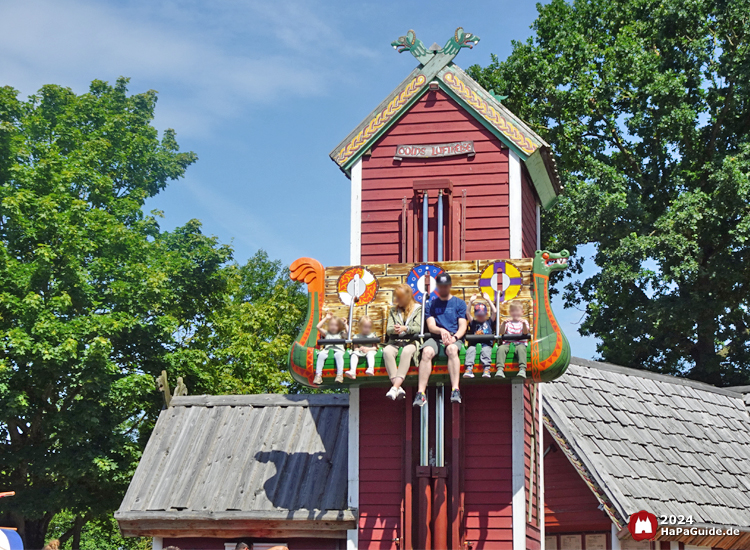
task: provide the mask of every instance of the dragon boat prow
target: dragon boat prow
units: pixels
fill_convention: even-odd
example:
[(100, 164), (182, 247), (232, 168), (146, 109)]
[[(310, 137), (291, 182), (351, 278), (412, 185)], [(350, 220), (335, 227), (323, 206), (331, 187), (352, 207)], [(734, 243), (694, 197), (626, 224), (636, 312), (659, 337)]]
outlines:
[[(339, 317), (357, 319), (365, 314), (373, 320), (376, 336), (382, 336), (385, 331), (385, 318), (393, 300), (393, 288), (400, 283), (410, 284), (416, 291), (420, 274), (430, 276), (439, 271), (449, 272), (454, 280), (453, 294), (467, 300), (473, 294), (487, 288), (488, 276), (501, 281), (500, 316), (507, 316), (510, 301), (521, 302), (531, 327), (531, 336), (527, 351), (527, 379), (519, 378), (513, 344), (503, 366), (505, 377), (462, 379), (462, 384), (493, 384), (552, 381), (562, 375), (568, 367), (571, 355), (569, 343), (552, 311), (549, 295), (549, 278), (552, 273), (567, 268), (568, 251), (556, 253), (538, 250), (533, 258), (505, 260), (435, 262), (428, 264), (383, 264), (364, 266), (343, 266), (324, 268), (320, 262), (311, 258), (300, 258), (290, 265), (290, 278), (308, 285), (308, 311), (302, 330), (290, 349), (289, 367), (292, 377), (304, 386), (319, 387), (313, 382), (317, 357), (318, 325), (326, 309)], [(335, 384), (336, 371), (332, 356), (327, 359), (322, 373), (324, 387), (335, 386), (386, 385), (390, 382), (383, 362), (382, 346), (376, 354), (374, 376), (365, 376), (365, 365), (360, 365), (355, 379), (345, 378), (342, 384)], [(354, 277), (362, 281), (368, 292), (366, 301), (347, 301), (346, 289)], [(438, 356), (434, 362), (431, 383), (448, 380), (446, 357)], [(409, 370), (405, 384), (416, 384), (418, 369), (414, 364)], [(492, 352), (492, 374), (496, 371), (497, 343)], [(345, 370), (349, 369), (349, 353), (345, 353)], [(462, 350), (460, 356), (462, 364), (466, 353)], [(481, 372), (481, 365), (475, 368), (476, 373)]]

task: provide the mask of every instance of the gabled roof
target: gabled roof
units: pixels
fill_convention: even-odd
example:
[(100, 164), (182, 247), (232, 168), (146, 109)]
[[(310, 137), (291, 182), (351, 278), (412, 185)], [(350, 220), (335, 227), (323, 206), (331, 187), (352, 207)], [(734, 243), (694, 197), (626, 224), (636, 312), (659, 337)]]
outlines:
[(562, 190), (550, 146), (525, 123), (510, 111), (492, 94), (484, 89), (459, 67), (452, 62), (458, 50), (447, 55), (447, 43), (445, 48), (435, 51), (425, 51), (418, 55), (411, 51), (423, 64), (416, 68), (330, 153), (330, 157), (349, 177), (351, 168), (360, 157), (429, 90), (430, 81), (435, 83), (523, 160), (542, 203), (545, 208), (552, 205)]
[[(566, 374), (543, 388), (545, 422), (550, 432), (615, 522), (624, 527), (631, 514), (644, 509), (658, 515), (684, 514), (692, 516), (696, 526), (732, 526), (741, 529), (741, 536), (711, 541), (710, 546), (722, 548), (750, 548), (750, 418), (741, 393), (689, 380), (574, 358)], [(683, 537), (684, 542), (695, 544), (707, 543), (706, 539)]]
[(348, 395), (249, 395), (245, 396), (194, 396), (173, 398), (170, 408), (162, 411), (120, 508), (115, 516), (124, 535), (171, 536), (197, 536), (203, 532), (218, 536), (247, 536), (255, 529), (282, 535), (290, 530), (299, 535), (322, 537), (343, 537), (346, 529), (355, 528), (355, 515), (347, 506)]

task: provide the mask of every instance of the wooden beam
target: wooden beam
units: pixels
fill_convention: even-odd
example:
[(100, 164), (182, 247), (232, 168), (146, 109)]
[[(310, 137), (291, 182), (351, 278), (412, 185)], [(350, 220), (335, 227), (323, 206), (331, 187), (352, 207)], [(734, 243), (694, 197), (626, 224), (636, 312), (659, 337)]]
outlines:
[(453, 186), (452, 181), (447, 178), (436, 178), (430, 179), (413, 180), (413, 187), (414, 191), (437, 190), (443, 190), (452, 192)]
[(346, 530), (332, 531), (322, 531), (298, 529), (284, 529), (280, 530), (259, 528), (255, 529), (198, 529), (187, 526), (183, 528), (176, 526), (171, 528), (144, 530), (121, 529), (121, 534), (125, 537), (133, 537), (176, 538), (185, 538), (189, 537), (226, 539), (239, 538), (297, 538), (320, 539), (337, 539), (342, 540), (346, 539)]

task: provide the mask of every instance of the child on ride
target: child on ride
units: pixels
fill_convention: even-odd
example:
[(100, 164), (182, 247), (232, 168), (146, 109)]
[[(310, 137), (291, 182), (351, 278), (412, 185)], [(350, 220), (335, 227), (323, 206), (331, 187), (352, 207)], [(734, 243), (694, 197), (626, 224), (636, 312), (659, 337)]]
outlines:
[[(344, 357), (345, 348), (344, 344), (326, 344), (318, 353), (315, 376), (313, 382), (315, 384), (322, 384), (322, 372), (325, 362), (328, 357), (330, 352), (333, 351), (334, 359), (336, 364), (337, 374), (335, 380), (338, 384), (343, 382)], [(334, 317), (331, 312), (327, 312), (318, 324), (317, 328), (323, 339), (346, 339), (348, 330), (346, 321), (342, 318)]]
[[(367, 365), (365, 372), (366, 376), (373, 376), (374, 372), (375, 356), (378, 348), (376, 344), (374, 345), (355, 345), (350, 356), (350, 369), (346, 372), (346, 376), (352, 379), (356, 379), (356, 369), (360, 358), (365, 356)], [(360, 333), (355, 336), (355, 338), (371, 338), (375, 336), (372, 333), (373, 323), (371, 319), (367, 316), (362, 316), (358, 322)]]
[[(468, 315), (470, 322), (467, 334), (476, 335), (490, 335), (494, 334), (494, 324), (497, 314), (496, 308), (485, 292), (483, 297), (489, 305), (491, 309), (491, 314), (488, 318), (488, 310), (486, 304), (478, 301), (480, 295), (476, 294), (472, 295), (469, 302)], [(480, 360), (483, 366), (483, 377), (488, 379), (491, 375), (490, 372), (492, 357), (492, 342), (483, 342), (481, 345)], [(473, 369), (475, 364), (476, 352), (476, 345), (469, 344), (466, 349), (465, 360), (465, 369), (464, 378), (474, 378)], [(502, 374), (502, 368), (497, 371)]]
[[(523, 306), (520, 302), (512, 301), (509, 307), (511, 320), (504, 321), (500, 328), (501, 335), (528, 335), (530, 331), (529, 323), (523, 318)], [(526, 378), (527, 354), (527, 347), (526, 340), (513, 340), (515, 347), (515, 352), (519, 367), (518, 378)], [(509, 343), (503, 340), (503, 344), (498, 347), (497, 356), (497, 368), (496, 377), (504, 377), (504, 366), (506, 357), (509, 350)]]

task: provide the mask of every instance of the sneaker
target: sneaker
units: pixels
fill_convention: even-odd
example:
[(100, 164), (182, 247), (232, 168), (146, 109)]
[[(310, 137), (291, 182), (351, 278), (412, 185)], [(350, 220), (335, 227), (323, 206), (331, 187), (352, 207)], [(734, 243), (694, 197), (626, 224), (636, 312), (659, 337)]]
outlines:
[(494, 377), (498, 378), (505, 378), (504, 370), (504, 366), (503, 365), (501, 365), (499, 366), (498, 367)]
[(463, 375), (464, 378), (474, 378), (473, 369), (473, 367), (471, 366), (467, 366)]
[(427, 403), (427, 399), (425, 394), (421, 392), (417, 392), (417, 393), (413, 402), (413, 406), (417, 407), (421, 407), (425, 405)]
[(526, 369), (525, 367), (521, 367), (516, 377), (524, 379), (526, 378)]
[(399, 388), (394, 387), (390, 387), (392, 388), (386, 393), (386, 397), (387, 397), (392, 400), (395, 401), (398, 396), (399, 391), (398, 393)]
[(344, 379), (342, 374), (338, 374), (335, 379), (335, 382), (338, 383), (343, 383)]
[(460, 390), (458, 389), (454, 389), (451, 393), (451, 402), (454, 403), (458, 403), (460, 404), (462, 402)]
[(483, 372), (482, 377), (485, 378), (489, 378), (491, 377), (491, 373), (490, 368), (489, 366), (485, 366)]
[(356, 371), (347, 371), (345, 374), (345, 376), (351, 379), (356, 379)]
[(318, 374), (316, 374), (312, 383), (318, 385), (323, 383), (322, 375)]
[(374, 368), (367, 368), (365, 371), (365, 375), (370, 376), (374, 376)]
[(399, 386), (398, 391), (396, 398), (399, 399), (405, 399), (406, 395), (406, 394), (405, 390), (401, 387), (400, 388)]

